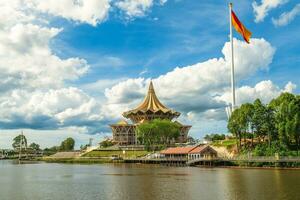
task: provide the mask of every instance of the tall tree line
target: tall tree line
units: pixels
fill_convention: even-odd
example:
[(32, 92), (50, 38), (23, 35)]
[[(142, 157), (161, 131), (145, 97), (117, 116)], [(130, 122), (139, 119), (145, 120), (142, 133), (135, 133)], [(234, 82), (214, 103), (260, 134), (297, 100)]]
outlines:
[(256, 99), (253, 103), (247, 103), (234, 110), (228, 122), (228, 130), (237, 137), (238, 149), (241, 149), (243, 139), (245, 140), (251, 138), (252, 146), (254, 137), (257, 143), (264, 143), (268, 142), (269, 146), (275, 143), (277, 145), (284, 146), (291, 150), (300, 150), (300, 96), (288, 93), (282, 93), (280, 96), (274, 99), (267, 104), (263, 104), (260, 99)]

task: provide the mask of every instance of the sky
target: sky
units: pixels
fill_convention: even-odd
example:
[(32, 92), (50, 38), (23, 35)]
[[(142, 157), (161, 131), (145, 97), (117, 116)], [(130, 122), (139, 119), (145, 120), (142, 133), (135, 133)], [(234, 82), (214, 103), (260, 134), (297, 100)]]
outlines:
[[(91, 137), (95, 144), (105, 137), (111, 136), (109, 125), (122, 119), (122, 113), (137, 106), (143, 99), (151, 79), (159, 99), (167, 106), (180, 112), (179, 121), (193, 126), (190, 132), (191, 136), (198, 138), (210, 133), (227, 133), (227, 120), (225, 109), (230, 103), (230, 58), (228, 1), (210, 0), (62, 0), (49, 0), (45, 1), (35, 0), (0, 0), (0, 148), (11, 148), (12, 139), (23, 131), (29, 142), (39, 143), (43, 148), (58, 145), (67, 137), (74, 137), (77, 147), (88, 142)], [(249, 44), (245, 43), (240, 35), (234, 31), (234, 44), (236, 73), (237, 101), (238, 105), (247, 102), (252, 102), (259, 97), (265, 104), (285, 91), (299, 95), (300, 76), (300, 3), (296, 0), (248, 0), (242, 1), (234, 0), (233, 9), (240, 20), (253, 33)]]

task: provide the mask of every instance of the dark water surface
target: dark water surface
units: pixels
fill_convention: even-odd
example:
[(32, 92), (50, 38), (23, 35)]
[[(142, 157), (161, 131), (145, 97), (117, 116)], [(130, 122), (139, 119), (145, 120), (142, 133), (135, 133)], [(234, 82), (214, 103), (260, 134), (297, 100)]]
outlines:
[(300, 170), (277, 170), (255, 169), (230, 169), (216, 168), (168, 167), (149, 165), (108, 164), (90, 165), (37, 163), (33, 164), (15, 164), (11, 161), (0, 161), (0, 200), (38, 200), (42, 199), (65, 200), (90, 200), (94, 199), (109, 200), (184, 200), (209, 199), (214, 200), (235, 199), (240, 200), (255, 199), (259, 200), (263, 199), (278, 200), (276, 199), (289, 200), (300, 199)]

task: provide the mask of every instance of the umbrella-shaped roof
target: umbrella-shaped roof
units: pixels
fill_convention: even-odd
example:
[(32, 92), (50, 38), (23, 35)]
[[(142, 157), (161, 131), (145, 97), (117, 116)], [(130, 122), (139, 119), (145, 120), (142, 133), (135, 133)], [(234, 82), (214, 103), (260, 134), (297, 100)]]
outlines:
[(127, 117), (132, 114), (142, 113), (146, 113), (150, 111), (150, 112), (155, 113), (160, 112), (165, 113), (169, 113), (179, 117), (180, 113), (172, 110), (168, 108), (160, 102), (155, 92), (152, 81), (151, 80), (147, 94), (142, 103), (134, 109), (123, 113), (123, 116)]

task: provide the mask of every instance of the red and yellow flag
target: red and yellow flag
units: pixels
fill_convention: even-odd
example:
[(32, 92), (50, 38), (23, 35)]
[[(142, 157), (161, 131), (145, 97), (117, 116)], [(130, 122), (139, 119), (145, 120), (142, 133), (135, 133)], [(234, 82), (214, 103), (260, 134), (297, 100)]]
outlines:
[(240, 21), (237, 17), (233, 11), (231, 11), (231, 14), (232, 24), (236, 30), (238, 32), (243, 36), (244, 40), (248, 43), (250, 42), (250, 38), (252, 34)]

